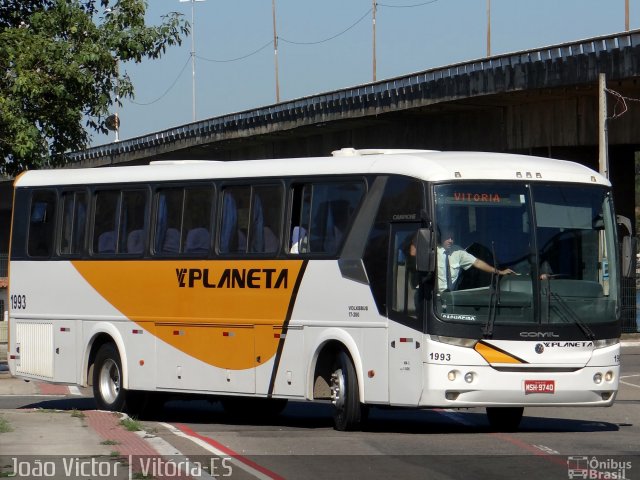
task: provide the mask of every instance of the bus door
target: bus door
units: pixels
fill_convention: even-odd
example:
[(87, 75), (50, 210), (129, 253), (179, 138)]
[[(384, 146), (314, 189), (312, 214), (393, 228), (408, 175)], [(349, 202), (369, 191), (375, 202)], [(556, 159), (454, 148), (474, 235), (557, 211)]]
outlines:
[(392, 404), (412, 406), (418, 405), (423, 386), (422, 341), (422, 296), (418, 280), (415, 258), (415, 239), (420, 223), (406, 223), (391, 225), (387, 301), (389, 316), (388, 341), (389, 363), (389, 399)]

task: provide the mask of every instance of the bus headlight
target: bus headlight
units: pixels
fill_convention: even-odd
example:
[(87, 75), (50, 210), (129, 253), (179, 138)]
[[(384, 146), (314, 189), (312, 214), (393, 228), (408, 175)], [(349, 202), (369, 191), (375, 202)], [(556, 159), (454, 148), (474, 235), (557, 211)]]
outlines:
[(595, 340), (594, 343), (594, 348), (597, 349), (604, 348), (618, 344), (620, 340), (616, 338), (612, 338), (614, 339), (603, 339)]
[(603, 375), (599, 372), (595, 374), (594, 375), (593, 379), (594, 383), (598, 384), (602, 383)]
[(606, 380), (604, 381), (610, 382), (612, 381), (614, 377), (614, 373), (611, 371), (607, 371), (604, 378)]
[(464, 377), (465, 381), (468, 383), (472, 383), (474, 380), (475, 376), (473, 372), (467, 372)]
[(457, 374), (455, 370), (451, 370), (450, 372), (449, 370), (447, 377), (449, 381), (455, 381)]

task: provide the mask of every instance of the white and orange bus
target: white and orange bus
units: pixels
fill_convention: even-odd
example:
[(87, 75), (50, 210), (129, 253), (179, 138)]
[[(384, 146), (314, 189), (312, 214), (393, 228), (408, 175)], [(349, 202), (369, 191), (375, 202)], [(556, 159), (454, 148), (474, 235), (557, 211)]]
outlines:
[[(140, 411), (170, 394), (200, 394), (224, 401), (224, 407), (237, 412), (282, 409), (288, 399), (331, 401), (337, 430), (357, 429), (370, 406), (431, 407), (486, 407), (490, 423), (497, 428), (516, 429), (526, 406), (611, 405), (617, 393), (620, 355), (620, 261), (610, 182), (585, 166), (563, 161), (505, 154), (342, 149), (332, 157), (223, 162), (209, 161), (154, 162), (146, 166), (29, 171), (16, 179), (10, 254), (10, 372), (21, 378), (92, 387), (99, 409)], [(442, 258), (444, 239), (455, 245)]]

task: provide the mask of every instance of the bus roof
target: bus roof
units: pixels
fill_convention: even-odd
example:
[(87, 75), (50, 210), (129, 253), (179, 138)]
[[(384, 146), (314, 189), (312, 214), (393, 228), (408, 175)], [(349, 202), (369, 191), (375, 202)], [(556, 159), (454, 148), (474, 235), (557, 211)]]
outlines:
[(399, 174), (430, 181), (465, 180), (500, 180), (588, 183), (611, 186), (605, 177), (585, 166), (571, 162), (540, 157), (510, 154), (475, 152), (443, 152), (408, 150), (362, 150), (345, 149), (333, 153), (333, 157), (320, 157), (233, 161), (179, 161), (153, 162), (149, 165), (74, 169), (37, 170), (25, 172), (15, 180), (15, 188), (58, 185), (76, 185), (208, 179), (274, 178), (348, 174)]

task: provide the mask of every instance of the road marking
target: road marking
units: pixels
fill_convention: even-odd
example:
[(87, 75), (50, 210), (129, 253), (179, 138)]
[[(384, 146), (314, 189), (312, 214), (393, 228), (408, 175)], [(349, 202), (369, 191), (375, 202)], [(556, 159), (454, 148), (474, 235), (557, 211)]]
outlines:
[(183, 453), (161, 437), (157, 436), (151, 436), (151, 438), (147, 432), (136, 432), (138, 436), (139, 436), (144, 440), (166, 460), (175, 462), (180, 465), (181, 473), (186, 474), (195, 471), (202, 471), (202, 475), (195, 477), (191, 474), (188, 478), (193, 478), (207, 480), (215, 478), (215, 477), (200, 469), (197, 463), (190, 462), (188, 457), (185, 457)]
[(631, 375), (627, 375), (621, 376), (619, 382), (625, 385), (637, 388), (640, 388), (640, 385), (628, 382), (623, 380), (624, 379), (626, 379), (634, 377), (640, 377), (640, 374), (633, 374)]
[(82, 394), (77, 386), (69, 386), (69, 393), (72, 395), (81, 396)]
[(228, 459), (232, 463), (253, 476), (262, 480), (285, 480), (281, 476), (250, 460), (211, 438), (203, 436), (182, 424), (173, 425), (166, 423), (159, 423), (174, 434), (188, 439), (217, 456)]
[(543, 452), (546, 453), (550, 455), (558, 455), (561, 453), (549, 447), (544, 445), (538, 444), (533, 444), (533, 447), (537, 448)]
[[(491, 432), (492, 436), (508, 443), (524, 451), (544, 459), (549, 462), (559, 466), (566, 466), (566, 461), (560, 455), (560, 453), (549, 447), (541, 445), (531, 445), (511, 435), (498, 432)], [(440, 414), (456, 422), (466, 426), (478, 426), (478, 424), (467, 419), (465, 415), (451, 409), (434, 409)]]

